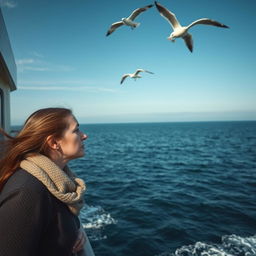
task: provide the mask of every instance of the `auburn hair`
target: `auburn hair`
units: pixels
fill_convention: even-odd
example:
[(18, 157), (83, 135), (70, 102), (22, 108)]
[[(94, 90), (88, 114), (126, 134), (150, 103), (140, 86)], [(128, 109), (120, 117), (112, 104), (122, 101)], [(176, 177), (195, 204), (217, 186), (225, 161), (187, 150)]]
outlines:
[(2, 152), (0, 158), (0, 192), (8, 179), (20, 166), (20, 162), (29, 156), (34, 155), (38, 153), (46, 155), (48, 154), (49, 146), (48, 148), (47, 140), (48, 136), (52, 136), (53, 138), (58, 139), (62, 138), (64, 132), (68, 127), (67, 117), (73, 114), (70, 109), (62, 108), (45, 108), (37, 111), (30, 115), (24, 124), (22, 129), (18, 132), (16, 136), (11, 136), (2, 129), (0, 129), (0, 133), (8, 139), (1, 141), (1, 150)]

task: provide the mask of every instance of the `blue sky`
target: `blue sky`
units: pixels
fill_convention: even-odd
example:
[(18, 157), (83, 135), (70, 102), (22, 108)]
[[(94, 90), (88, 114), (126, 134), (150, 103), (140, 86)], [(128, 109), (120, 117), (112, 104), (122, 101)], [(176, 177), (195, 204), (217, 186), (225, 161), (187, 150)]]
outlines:
[[(137, 17), (136, 21), (141, 23), (139, 27), (133, 30), (124, 26), (117, 29), (114, 33), (107, 37), (105, 35), (110, 25), (123, 17), (127, 17), (134, 9), (153, 3), (153, 1), (135, 0), (110, 0), (106, 1), (94, 0), (0, 0), (2, 10), (17, 65), (17, 91), (11, 92), (11, 116), (12, 124), (20, 124), (30, 114), (39, 108), (57, 106), (72, 108), (80, 123), (181, 121), (242, 120), (256, 120), (256, 18), (256, 0), (192, 0), (161, 0), (160, 3), (176, 14), (181, 24), (186, 25), (199, 18), (207, 17), (228, 25), (230, 29), (199, 25), (191, 28), (190, 32), (193, 36), (195, 50), (191, 54), (181, 38), (174, 43), (168, 41), (167, 37), (172, 31), (170, 26), (154, 7)], [(130, 77), (120, 86), (121, 77), (125, 73), (133, 73), (138, 67), (154, 72), (154, 74), (142, 73), (142, 78), (134, 82)]]

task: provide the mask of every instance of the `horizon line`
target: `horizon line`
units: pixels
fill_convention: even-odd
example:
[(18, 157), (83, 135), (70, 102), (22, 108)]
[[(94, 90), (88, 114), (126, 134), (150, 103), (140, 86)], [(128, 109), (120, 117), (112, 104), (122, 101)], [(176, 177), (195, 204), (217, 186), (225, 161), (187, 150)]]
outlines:
[[(133, 121), (115, 122), (90, 122), (86, 123), (82, 122), (79, 122), (80, 125), (93, 125), (110, 124), (108, 125), (115, 124), (142, 124), (167, 123), (212, 123), (217, 122), (215, 123), (226, 122), (256, 122), (256, 119), (235, 120), (235, 119), (233, 120), (197, 120), (191, 121), (193, 120), (183, 121)], [(21, 126), (24, 124), (11, 124), (11, 127), (17, 126)]]

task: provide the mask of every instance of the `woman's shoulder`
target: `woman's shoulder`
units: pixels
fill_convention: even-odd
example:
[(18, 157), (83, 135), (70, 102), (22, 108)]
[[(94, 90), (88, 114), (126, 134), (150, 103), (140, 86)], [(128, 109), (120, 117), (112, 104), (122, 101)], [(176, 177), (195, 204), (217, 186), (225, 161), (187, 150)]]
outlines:
[(22, 169), (18, 169), (7, 181), (3, 189), (0, 194), (0, 200), (11, 195), (12, 194), (20, 193), (27, 194), (33, 193), (36, 197), (42, 197), (49, 196), (49, 193), (46, 187), (37, 179), (32, 175)]

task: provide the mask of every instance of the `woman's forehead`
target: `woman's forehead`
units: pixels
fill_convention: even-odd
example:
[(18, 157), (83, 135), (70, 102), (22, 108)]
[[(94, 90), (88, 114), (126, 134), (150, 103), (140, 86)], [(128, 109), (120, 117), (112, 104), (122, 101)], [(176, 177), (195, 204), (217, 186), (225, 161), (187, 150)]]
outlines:
[(79, 125), (77, 119), (76, 120), (75, 116), (71, 115), (67, 117), (67, 121), (70, 127), (73, 127)]

